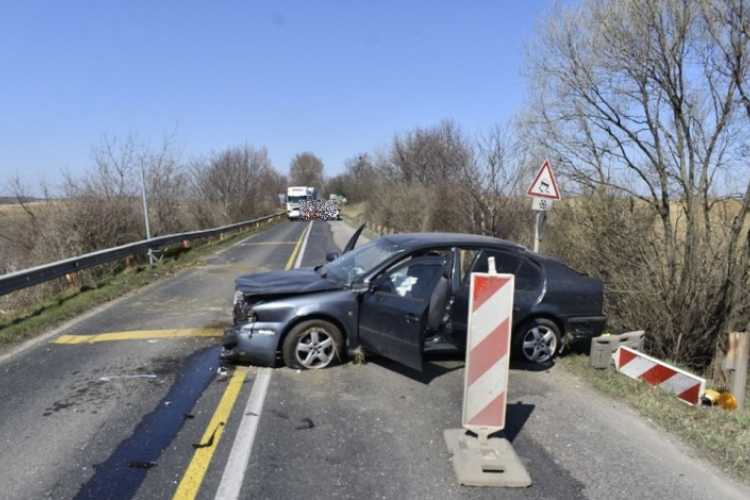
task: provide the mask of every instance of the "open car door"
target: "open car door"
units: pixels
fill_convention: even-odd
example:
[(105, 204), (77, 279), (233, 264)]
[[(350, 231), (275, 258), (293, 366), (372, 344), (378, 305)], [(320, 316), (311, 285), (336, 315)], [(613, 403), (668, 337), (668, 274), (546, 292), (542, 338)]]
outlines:
[(363, 294), (359, 313), (359, 341), (365, 349), (422, 372), (422, 354), (429, 321), (433, 315), (430, 310), (431, 305), (444, 309), (446, 294), (450, 293), (446, 278), (449, 258), (438, 256), (414, 257), (397, 266), (374, 280), (370, 290)]
[(355, 232), (348, 242), (344, 249), (343, 248), (342, 255), (343, 255), (352, 250), (355, 246), (358, 239), (366, 225), (364, 222)]

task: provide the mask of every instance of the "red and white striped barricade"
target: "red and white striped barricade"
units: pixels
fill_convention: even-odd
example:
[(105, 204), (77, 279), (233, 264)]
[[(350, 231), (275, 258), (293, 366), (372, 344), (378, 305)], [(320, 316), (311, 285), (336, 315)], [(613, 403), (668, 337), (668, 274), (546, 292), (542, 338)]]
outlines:
[(476, 273), (471, 275), (466, 361), (462, 423), (464, 428), (477, 434), (481, 440), (486, 440), (488, 435), (505, 429), (506, 407), (514, 285), (514, 275)]
[(699, 404), (705, 391), (706, 380), (635, 350), (620, 346), (615, 355), (615, 365), (618, 371), (632, 378), (643, 381), (653, 386), (657, 386), (674, 394), (681, 400), (692, 405)]
[(453, 464), (459, 483), (464, 485), (485, 486), (525, 487), (531, 485), (531, 479), (507, 439), (488, 436), (505, 429), (514, 286), (514, 276), (509, 274), (495, 274), (494, 260), (490, 259), (490, 273), (475, 273), (471, 275), (462, 421), (463, 428), (446, 430), (444, 436), (448, 450), (453, 456)]

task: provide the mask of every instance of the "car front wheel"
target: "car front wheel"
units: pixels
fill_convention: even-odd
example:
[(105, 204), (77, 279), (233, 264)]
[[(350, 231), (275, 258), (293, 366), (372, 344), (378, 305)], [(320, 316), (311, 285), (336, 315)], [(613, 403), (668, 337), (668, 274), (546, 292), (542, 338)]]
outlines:
[(344, 352), (343, 345), (343, 337), (339, 329), (329, 322), (322, 320), (309, 320), (299, 324), (292, 329), (284, 340), (282, 351), (283, 361), (288, 367), (298, 369), (318, 369), (333, 365), (340, 361)]
[(559, 350), (561, 342), (561, 337), (559, 329), (554, 321), (544, 318), (538, 318), (529, 321), (522, 326), (516, 333), (514, 340), (516, 354), (519, 358), (529, 362), (539, 364), (546, 363), (553, 359)]

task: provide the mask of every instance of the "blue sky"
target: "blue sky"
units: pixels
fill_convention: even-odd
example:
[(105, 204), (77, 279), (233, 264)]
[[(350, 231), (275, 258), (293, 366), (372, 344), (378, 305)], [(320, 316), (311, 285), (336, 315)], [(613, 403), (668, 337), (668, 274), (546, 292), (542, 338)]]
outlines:
[(525, 90), (519, 73), (525, 40), (534, 37), (537, 16), (549, 1), (456, 0), (410, 1), (405, 0), (159, 1), (40, 1), (0, 0), (0, 183), (17, 174), (31, 186), (43, 179), (54, 187), (65, 168), (75, 174), (92, 167), (91, 150), (106, 135), (123, 139), (131, 133), (155, 149), (172, 132), (185, 160), (245, 144), (267, 148), (275, 169), (286, 174), (294, 154), (309, 150), (323, 160), (328, 177), (341, 173), (345, 159), (389, 143), (395, 134), (419, 126), (431, 126), (446, 118), (455, 120), (469, 134), (508, 120), (520, 107)]

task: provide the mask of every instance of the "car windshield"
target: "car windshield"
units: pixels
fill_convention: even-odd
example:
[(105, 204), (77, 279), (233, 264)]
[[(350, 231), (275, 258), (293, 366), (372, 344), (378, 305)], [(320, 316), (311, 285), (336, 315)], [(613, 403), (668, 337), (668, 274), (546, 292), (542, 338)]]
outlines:
[(374, 241), (357, 248), (345, 254), (327, 265), (326, 269), (328, 277), (349, 286), (353, 283), (360, 280), (381, 264), (389, 260), (393, 257), (407, 250), (401, 246), (390, 241), (386, 238), (380, 238)]

